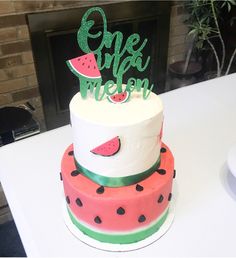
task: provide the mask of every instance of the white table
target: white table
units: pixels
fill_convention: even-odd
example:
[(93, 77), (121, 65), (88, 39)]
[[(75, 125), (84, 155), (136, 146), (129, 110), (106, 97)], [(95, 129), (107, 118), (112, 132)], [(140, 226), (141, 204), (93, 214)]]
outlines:
[(175, 219), (171, 228), (163, 237), (153, 244), (140, 250), (126, 253), (111, 253), (94, 249), (82, 243), (69, 232), (64, 223), (62, 214), (63, 188), (59, 177), (61, 157), (66, 147), (72, 142), (70, 126), (62, 127), (0, 148), (0, 178), (24, 246), (28, 256), (66, 257), (64, 256), (91, 257), (146, 257), (169, 256), (236, 256), (236, 180), (227, 169), (226, 162), (228, 150), (236, 141), (236, 74), (186, 87), (161, 95), (165, 109), (164, 142), (168, 144), (175, 155), (177, 175), (175, 182), (177, 188), (176, 192)]

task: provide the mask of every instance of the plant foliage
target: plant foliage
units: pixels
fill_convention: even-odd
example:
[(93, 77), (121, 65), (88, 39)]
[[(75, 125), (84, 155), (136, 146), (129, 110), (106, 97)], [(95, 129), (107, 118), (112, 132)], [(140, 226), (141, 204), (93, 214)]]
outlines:
[[(221, 18), (221, 12), (223, 8), (227, 8), (227, 12), (230, 12), (233, 5), (236, 5), (236, 0), (226, 0), (222, 1), (210, 0), (190, 0), (185, 2), (185, 7), (189, 14), (188, 20), (184, 21), (188, 24), (189, 30), (189, 36), (194, 37), (195, 45), (198, 49), (202, 49), (204, 47), (204, 43), (207, 42), (213, 52), (216, 59), (217, 67), (217, 77), (222, 75), (223, 68), (225, 68), (225, 45), (220, 29), (219, 25), (219, 21)], [(236, 47), (232, 54), (229, 62), (227, 66), (225, 74), (228, 74), (234, 58), (236, 54)], [(218, 39), (220, 42), (222, 51), (220, 56), (216, 50), (213, 39)]]

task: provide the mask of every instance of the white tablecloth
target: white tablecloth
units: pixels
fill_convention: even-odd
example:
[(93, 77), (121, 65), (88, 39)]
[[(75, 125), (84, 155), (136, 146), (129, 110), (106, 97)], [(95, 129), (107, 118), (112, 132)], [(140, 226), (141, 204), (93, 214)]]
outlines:
[(170, 256), (236, 256), (236, 180), (227, 169), (226, 160), (228, 151), (232, 145), (236, 143), (236, 74), (231, 75), (175, 90), (161, 95), (164, 105), (165, 122), (164, 127), (164, 141), (171, 149), (175, 157), (175, 166), (177, 173), (175, 184), (175, 218), (172, 227), (161, 239), (146, 248), (126, 253), (113, 253), (97, 250), (82, 243), (71, 234), (66, 227), (63, 220), (62, 204), (64, 199), (62, 184), (59, 177), (61, 157), (65, 149), (72, 141), (70, 126), (62, 127), (0, 148), (0, 180), (2, 184), (25, 249), (28, 256), (67, 257), (71, 256), (84, 257), (147, 257)]

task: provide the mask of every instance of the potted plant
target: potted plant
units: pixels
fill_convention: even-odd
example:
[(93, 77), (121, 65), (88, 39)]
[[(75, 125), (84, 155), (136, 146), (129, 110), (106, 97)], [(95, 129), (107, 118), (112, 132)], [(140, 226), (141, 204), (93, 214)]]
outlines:
[[(204, 49), (207, 45), (211, 51), (216, 61), (216, 71), (215, 76), (218, 77), (223, 75), (227, 75), (229, 72), (236, 54), (236, 46), (230, 56), (229, 60), (226, 60), (226, 49), (224, 40), (222, 36), (222, 32), (220, 28), (219, 21), (222, 17), (221, 17), (223, 9), (228, 14), (231, 10), (232, 6), (236, 6), (236, 0), (224, 0), (220, 1), (212, 0), (191, 0), (184, 3), (189, 14), (189, 18), (185, 21), (190, 29), (188, 34), (192, 37), (194, 42), (194, 46), (198, 49)], [(232, 20), (234, 22), (234, 16)], [(217, 43), (219, 46), (217, 49)]]

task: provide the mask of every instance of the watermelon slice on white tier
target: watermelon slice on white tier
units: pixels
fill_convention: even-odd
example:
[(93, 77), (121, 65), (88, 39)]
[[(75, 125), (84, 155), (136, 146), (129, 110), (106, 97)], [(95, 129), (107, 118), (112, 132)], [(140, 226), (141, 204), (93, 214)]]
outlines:
[(77, 77), (82, 76), (86, 78), (93, 79), (100, 79), (101, 77), (100, 71), (99, 71), (95, 57), (93, 53), (89, 53), (72, 59), (71, 59), (67, 61), (66, 62), (69, 68)]
[(92, 153), (98, 155), (107, 157), (115, 155), (120, 149), (120, 139), (118, 136), (102, 144), (91, 150)]
[(111, 102), (115, 104), (120, 103), (118, 104), (124, 103), (128, 101), (130, 96), (130, 92), (126, 91), (119, 93), (109, 96), (108, 95), (108, 100)]

